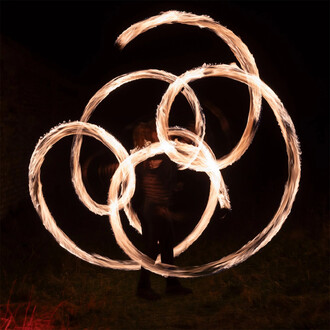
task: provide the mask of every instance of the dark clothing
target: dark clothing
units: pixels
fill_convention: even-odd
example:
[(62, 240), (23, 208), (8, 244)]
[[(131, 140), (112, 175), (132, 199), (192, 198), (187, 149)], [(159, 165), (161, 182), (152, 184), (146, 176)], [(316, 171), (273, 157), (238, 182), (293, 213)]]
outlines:
[(177, 168), (175, 164), (169, 160), (169, 158), (165, 155), (159, 155), (161, 156), (156, 156), (143, 162), (137, 170), (137, 174), (140, 178), (142, 186), (141, 186), (144, 196), (144, 200), (150, 202), (154, 204), (166, 206), (170, 206), (172, 199), (173, 191), (175, 187), (176, 183), (176, 174)]
[[(145, 246), (145, 252), (150, 258), (155, 259), (160, 252), (162, 262), (168, 264), (174, 264), (173, 249), (173, 232), (170, 208), (172, 203), (173, 190), (176, 184), (176, 176), (177, 166), (168, 159), (167, 155), (160, 155), (147, 160), (137, 168), (137, 176), (138, 184), (143, 195), (141, 224), (142, 228), (142, 235)], [(150, 272), (142, 268), (139, 284), (139, 288), (146, 288), (150, 287)]]
[(173, 264), (173, 232), (172, 223), (169, 210), (167, 206), (158, 205), (146, 200), (144, 204), (143, 211), (143, 219), (141, 220), (142, 230), (142, 236), (146, 246), (146, 254), (154, 260), (160, 252), (161, 256), (161, 261), (164, 263)]

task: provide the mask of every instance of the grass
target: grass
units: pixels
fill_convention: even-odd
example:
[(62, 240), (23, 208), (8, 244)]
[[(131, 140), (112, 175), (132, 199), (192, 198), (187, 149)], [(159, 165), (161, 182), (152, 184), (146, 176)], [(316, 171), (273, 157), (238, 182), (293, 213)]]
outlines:
[[(162, 294), (162, 299), (155, 302), (144, 301), (134, 296), (139, 273), (103, 269), (81, 261), (60, 248), (52, 238), (41, 229), (34, 241), (22, 239), (27, 235), (22, 235), (20, 244), (2, 236), (1, 299), (1, 327), (11, 329), (15, 328), (26, 329), (329, 329), (329, 278), (325, 268), (329, 265), (328, 227), (324, 227), (311, 235), (304, 230), (283, 230), (265, 248), (242, 264), (231, 269), (212, 276), (194, 279), (183, 279), (182, 283), (193, 290), (193, 295), (182, 297), (169, 297), (164, 294), (165, 284), (164, 278), (152, 275), (152, 284), (156, 291)], [(206, 251), (211, 256), (220, 252), (222, 243), (212, 240), (202, 240), (196, 249), (186, 253), (178, 259), (178, 263), (194, 263), (201, 260)]]

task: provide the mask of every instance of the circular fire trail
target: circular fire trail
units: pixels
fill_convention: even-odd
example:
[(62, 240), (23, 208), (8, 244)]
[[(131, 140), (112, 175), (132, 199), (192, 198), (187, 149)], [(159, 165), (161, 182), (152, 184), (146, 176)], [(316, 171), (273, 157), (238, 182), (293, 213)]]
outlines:
[[(60, 124), (40, 139), (31, 157), (29, 168), (29, 188), (32, 201), (47, 230), (53, 235), (60, 245), (76, 256), (88, 262), (104, 267), (127, 270), (136, 270), (142, 267), (163, 276), (194, 277), (213, 274), (241, 263), (265, 246), (277, 233), (290, 213), (299, 185), (301, 169), (299, 144), (291, 118), (276, 94), (260, 79), (254, 59), (247, 47), (234, 33), (207, 16), (200, 16), (185, 12), (169, 11), (134, 24), (118, 37), (117, 44), (122, 48), (139, 35), (148, 30), (163, 24), (177, 23), (197, 26), (212, 31), (228, 44), (241, 66), (233, 65), (206, 65), (186, 72), (179, 76), (159, 70), (144, 70), (122, 75), (112, 80), (101, 88), (89, 101), (80, 120), (75, 122)], [(238, 160), (245, 153), (252, 141), (256, 132), (260, 115), (262, 97), (268, 102), (280, 127), (285, 142), (288, 159), (288, 177), (280, 204), (275, 214), (263, 231), (237, 251), (218, 260), (200, 266), (184, 267), (169, 265), (151, 259), (136, 248), (129, 239), (123, 229), (119, 214), (119, 210), (124, 210), (132, 226), (141, 234), (141, 224), (130, 203), (135, 190), (135, 167), (140, 163), (158, 154), (164, 153), (182, 169), (188, 168), (192, 170), (206, 173), (210, 179), (210, 190), (207, 205), (198, 223), (190, 234), (174, 248), (174, 255), (178, 256), (197, 240), (207, 226), (218, 202), (221, 208), (231, 208), (229, 196), (220, 171)], [(76, 192), (83, 204), (90, 210), (99, 215), (108, 215), (117, 243), (129, 257), (129, 260), (113, 260), (103, 256), (88, 253), (79, 248), (57, 225), (48, 208), (43, 196), (40, 172), (46, 154), (55, 143), (64, 137), (74, 135), (71, 153), (71, 167), (72, 181)], [(88, 122), (99, 103), (113, 91), (128, 82), (146, 78), (166, 81), (169, 85), (157, 109), (156, 116), (156, 127), (159, 141), (134, 150), (129, 154), (118, 140), (103, 129)], [(229, 154), (217, 159), (204, 140), (205, 130), (205, 118), (196, 95), (188, 84), (193, 81), (208, 77), (226, 77), (248, 85), (250, 96), (250, 107), (246, 127), (239, 142)], [(120, 164), (114, 174), (109, 188), (108, 203), (104, 205), (96, 203), (89, 195), (84, 187), (79, 161), (83, 135), (91, 136), (98, 140), (113, 152)], [(195, 133), (180, 127), (169, 127), (168, 121), (172, 103), (179, 92), (183, 93), (191, 107), (195, 117)], [(185, 143), (171, 139), (171, 136), (181, 137), (191, 142)]]

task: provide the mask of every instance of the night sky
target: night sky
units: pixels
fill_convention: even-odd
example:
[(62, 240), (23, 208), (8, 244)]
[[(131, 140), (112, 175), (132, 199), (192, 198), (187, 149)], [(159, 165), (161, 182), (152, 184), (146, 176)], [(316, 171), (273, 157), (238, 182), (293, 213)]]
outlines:
[[(228, 48), (219, 38), (204, 30), (180, 25), (163, 26), (143, 34), (121, 51), (114, 44), (115, 39), (122, 31), (135, 22), (169, 9), (174, 9), (209, 15), (236, 33), (247, 45), (254, 56), (262, 79), (275, 91), (284, 104), (293, 120), (301, 143), (303, 172), (302, 181), (306, 186), (317, 184), (317, 191), (327, 192), (328, 158), (328, 67), (328, 15), (326, 2), (298, 2), (292, 1), (274, 2), (78, 2), (2, 2), (1, 33), (26, 48), (41, 61), (58, 71), (64, 77), (80, 85), (84, 93), (73, 109), (57, 109), (58, 116), (52, 118), (51, 127), (65, 120), (77, 120), (88, 100), (103, 84), (121, 74), (142, 69), (154, 68), (161, 69), (177, 74), (206, 63), (230, 63), (236, 60)], [(111, 101), (104, 100), (104, 108), (111, 107), (112, 113), (98, 111), (93, 122), (109, 130), (119, 138), (123, 138), (127, 148), (132, 147), (129, 136), (131, 127), (137, 122), (152, 117), (167, 85), (156, 81), (139, 81), (125, 86), (113, 95)], [(196, 82), (192, 84), (208, 117), (210, 104), (225, 110), (225, 115), (230, 124), (232, 140), (221, 143), (214, 138), (214, 131), (220, 128), (215, 126), (210, 133), (210, 142), (215, 144), (217, 157), (228, 151), (238, 140), (244, 127), (248, 108), (248, 96), (246, 87), (226, 79), (214, 78)], [(173, 124), (180, 124), (194, 119), (182, 120), (190, 116), (181, 109), (189, 109), (185, 101), (178, 96), (173, 112)], [(270, 144), (274, 139), (274, 148), (281, 143), (276, 124), (264, 130), (274, 130), (274, 137), (266, 137)], [(272, 117), (265, 102), (262, 116), (261, 122)], [(285, 155), (278, 154), (285, 165), (268, 165), (275, 169), (282, 166), (286, 167)], [(51, 129), (46, 126), (44, 132), (36, 132), (36, 138)], [(40, 115), (47, 118), (47, 113), (40, 109)], [(306, 192), (306, 198), (315, 198)], [(211, 113), (210, 126), (214, 123)], [(176, 119), (175, 108), (178, 114)]]
[[(110, 80), (122, 74), (143, 69), (160, 69), (179, 75), (189, 69), (200, 66), (204, 63), (229, 63), (237, 61), (225, 43), (210, 32), (193, 27), (178, 25), (162, 26), (142, 34), (121, 51), (114, 43), (118, 35), (132, 24), (146, 18), (171, 9), (208, 15), (237, 34), (248, 47), (255, 58), (261, 79), (272, 88), (284, 104), (295, 125), (302, 152), (302, 179), (293, 210), (282, 230), (294, 230), (295, 226), (311, 227), (316, 220), (308, 217), (324, 208), (328, 212), (329, 188), (329, 5), (327, 1), (245, 1), (241, 2), (233, 1), (126, 2), (102, 1), (37, 2), (1, 1), (1, 35), (29, 52), (34, 58), (77, 86), (77, 97), (73, 108), (62, 108), (51, 114), (40, 108), (40, 117), (44, 123), (44, 130), (35, 132), (28, 142), (33, 146), (40, 136), (59, 123), (68, 120), (78, 120), (84, 107), (97, 90)], [(260, 220), (255, 220), (252, 225), (241, 226), (242, 231), (247, 230), (246, 238), (250, 239), (263, 228), (278, 206), (286, 179), (287, 163), (284, 144), (278, 126), (269, 106), (264, 101), (259, 130), (250, 148), (240, 161), (222, 172), (232, 200), (232, 223), (223, 226), (230, 231), (238, 225), (243, 213), (249, 219), (255, 216)], [(244, 128), (248, 112), (249, 97), (247, 87), (220, 77), (191, 83), (206, 114), (207, 138), (217, 157), (224, 155), (237, 143)], [(164, 83), (146, 80), (126, 85), (105, 100), (90, 121), (101, 126), (116, 136), (128, 150), (133, 147), (131, 138), (133, 126), (138, 122), (152, 118), (164, 92), (168, 86)], [(44, 184), (46, 197), (50, 198), (49, 205), (61, 224), (83, 245), (87, 235), (93, 227), (87, 224), (90, 212), (84, 208), (76, 215), (76, 208), (82, 208), (78, 201), (66, 202), (75, 198), (72, 189), (61, 198), (50, 200), (57, 190), (66, 189), (71, 186), (68, 162), (71, 141), (59, 143), (45, 164)], [(172, 125), (189, 125), (193, 118), (183, 97), (179, 96), (174, 103), (170, 121)], [(212, 109), (218, 109), (227, 121), (230, 129), (226, 134), (222, 131)], [(100, 201), (105, 201), (108, 187), (100, 185), (91, 188)], [(100, 147), (92, 141), (87, 141), (85, 155)], [(80, 233), (73, 233), (81, 222), (89, 228), (84, 230), (79, 226)], [(94, 236), (92, 246), (97, 249), (98, 238)], [(71, 224), (66, 224), (71, 217), (85, 220), (73, 220)], [(2, 83), (1, 89), (5, 91), (9, 87)], [(17, 130), (24, 129), (23, 123)], [(66, 206), (63, 211), (58, 205)], [(62, 154), (64, 161), (59, 161)], [(182, 203), (188, 202), (183, 198)]]

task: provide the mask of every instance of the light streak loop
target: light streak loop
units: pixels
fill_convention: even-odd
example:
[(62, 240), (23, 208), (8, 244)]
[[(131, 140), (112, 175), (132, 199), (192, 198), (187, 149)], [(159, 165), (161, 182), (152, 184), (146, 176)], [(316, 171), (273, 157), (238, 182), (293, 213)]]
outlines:
[[(228, 29), (208, 16), (176, 11), (168, 11), (139, 22), (134, 24), (127, 29), (117, 38), (116, 42), (120, 48), (124, 48), (131, 41), (141, 34), (160, 25), (177, 23), (195, 26), (209, 30), (218, 36), (228, 45), (244, 71), (253, 75), (259, 76), (258, 70), (253, 56), (250, 52), (247, 46), (243, 43), (241, 39)], [(218, 161), (221, 166), (225, 165), (225, 167), (232, 164), (242, 156), (248, 148), (252, 141), (256, 132), (258, 122), (260, 117), (261, 105), (261, 92), (258, 88), (252, 89), (249, 86), (250, 100), (250, 105), (247, 123), (244, 131), (240, 140), (230, 153), (224, 156)], [(161, 109), (167, 111), (161, 116), (157, 117), (158, 123), (157, 128), (160, 141), (164, 141), (168, 140), (167, 132), (168, 128), (168, 117), (170, 108), (165, 102), (171, 102), (174, 98), (169, 89), (163, 97)], [(158, 115), (162, 114), (160, 110)]]
[[(80, 121), (84, 122), (88, 121), (98, 105), (112, 92), (123, 85), (127, 83), (141, 79), (152, 79), (161, 80), (170, 83), (175, 82), (178, 77), (165, 71), (152, 69), (153, 70), (145, 70), (134, 72), (117, 77), (106, 84), (93, 96), (86, 106)], [(71, 153), (71, 172), (72, 180), (76, 193), (83, 204), (92, 212), (99, 215), (108, 215), (108, 205), (103, 205), (96, 202), (89, 195), (83, 183), (81, 169), (79, 161), (82, 142), (82, 137), (79, 130), (74, 138)], [(195, 118), (195, 131), (202, 141), (205, 134), (205, 118), (197, 98), (190, 86), (183, 84), (182, 94), (185, 96), (193, 111)], [(136, 215), (129, 202), (125, 207), (125, 213), (127, 214), (130, 224), (141, 234), (141, 225)], [(117, 156), (117, 160), (121, 161), (129, 155), (127, 153), (121, 155), (122, 157)]]
[[(79, 122), (63, 124), (53, 129), (39, 141), (31, 158), (29, 169), (29, 188), (32, 201), (47, 230), (51, 232), (60, 245), (78, 257), (89, 262), (100, 266), (118, 269), (133, 270), (143, 267), (163, 276), (194, 277), (212, 274), (239, 264), (257, 252), (271, 240), (280, 229), (290, 212), (297, 192), (301, 173), (299, 144), (291, 118), (277, 96), (265, 83), (260, 80), (253, 56), (243, 42), (231, 31), (206, 16), (170, 11), (132, 25), (118, 37), (117, 42), (122, 48), (140, 34), (161, 24), (179, 23), (198, 26), (213, 31), (227, 43), (241, 65), (242, 69), (235, 65), (206, 65), (186, 72), (179, 77), (160, 70), (144, 70), (123, 75), (114, 79), (100, 89), (88, 103)], [(286, 146), (288, 157), (288, 177), (279, 207), (272, 219), (263, 231), (237, 251), (220, 259), (200, 266), (180, 267), (165, 264), (151, 259), (136, 248), (128, 238), (122, 227), (119, 212), (124, 209), (132, 226), (141, 232), (140, 222), (130, 204), (135, 188), (135, 165), (157, 154), (164, 153), (181, 168), (187, 168), (197, 171), (205, 172), (210, 178), (211, 183), (208, 202), (201, 218), (191, 233), (174, 248), (174, 256), (178, 255), (184, 251), (199, 237), (210, 221), (218, 200), (221, 207), (231, 208), (229, 198), (220, 170), (237, 161), (245, 152), (251, 143), (256, 131), (261, 109), (261, 95), (265, 98), (273, 111), (282, 133)], [(44, 200), (40, 178), (40, 170), (46, 153), (58, 140), (67, 135), (75, 135), (71, 151), (71, 166), (72, 182), (81, 201), (94, 213), (102, 215), (109, 215), (110, 224), (118, 244), (132, 260), (114, 260), (98, 255), (90, 255), (76, 246), (57, 226)], [(97, 126), (87, 123), (99, 103), (115, 89), (128, 82), (143, 78), (164, 80), (170, 84), (157, 109), (156, 118), (156, 125), (159, 142), (151, 144), (139, 150), (134, 150), (130, 155), (114, 137)], [(204, 116), (196, 96), (188, 84), (192, 81), (207, 77), (227, 77), (248, 85), (250, 96), (250, 106), (247, 124), (240, 140), (230, 153), (220, 159), (216, 159), (211, 149), (204, 141), (205, 127)], [(113, 152), (119, 161), (119, 166), (114, 175), (110, 185), (107, 205), (98, 204), (89, 196), (83, 184), (79, 162), (82, 139), (82, 135), (89, 135), (99, 140)], [(169, 127), (168, 122), (171, 106), (176, 96), (181, 90), (188, 101), (195, 116), (195, 128), (196, 134), (180, 127)], [(176, 140), (171, 140), (170, 136), (178, 136), (191, 141), (191, 145)]]
[(99, 266), (117, 269), (136, 270), (140, 268), (139, 264), (132, 260), (124, 261), (117, 261), (101, 256), (89, 254), (77, 246), (57, 225), (55, 220), (51, 214), (44, 199), (40, 177), (41, 167), (44, 161), (45, 156), (55, 143), (64, 137), (70, 135), (75, 135), (79, 129), (80, 134), (83, 134), (92, 137), (98, 140), (111, 150), (117, 153), (126, 153), (125, 148), (114, 137), (98, 126), (89, 123), (77, 122), (66, 123), (61, 124), (54, 128), (39, 140), (31, 157), (29, 168), (29, 188), (31, 199), (36, 210), (42, 220), (45, 227), (54, 237), (61, 246), (74, 255), (88, 262)]
[[(284, 191), (280, 205), (273, 218), (262, 232), (236, 252), (220, 259), (200, 266), (184, 267), (171, 266), (160, 263), (156, 263), (133, 246), (126, 235), (121, 225), (118, 210), (111, 206), (111, 212), (110, 221), (112, 228), (116, 228), (114, 232), (117, 242), (128, 255), (132, 259), (140, 262), (141, 266), (155, 273), (165, 276), (188, 277), (196, 277), (204, 275), (209, 275), (234, 266), (244, 261), (257, 252), (269, 242), (279, 231), (290, 212), (298, 189), (301, 171), (300, 164), (300, 151), (298, 139), (296, 135), (293, 123), (282, 103), (274, 92), (256, 76), (252, 76), (240, 69), (225, 65), (217, 65), (215, 66), (206, 66), (195, 69), (192, 75), (195, 79), (197, 74), (201, 78), (215, 76), (221, 76), (230, 78), (241, 82), (247, 84), (252, 88), (257, 88), (261, 90), (264, 97), (272, 109), (280, 127), (285, 141), (288, 158), (288, 179), (285, 185)], [(119, 182), (114, 181), (114, 185), (110, 185), (110, 190), (109, 197), (118, 187)], [(182, 145), (180, 147), (187, 148)]]

